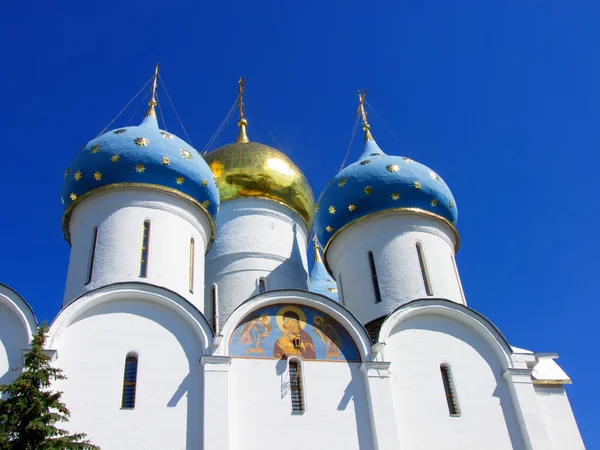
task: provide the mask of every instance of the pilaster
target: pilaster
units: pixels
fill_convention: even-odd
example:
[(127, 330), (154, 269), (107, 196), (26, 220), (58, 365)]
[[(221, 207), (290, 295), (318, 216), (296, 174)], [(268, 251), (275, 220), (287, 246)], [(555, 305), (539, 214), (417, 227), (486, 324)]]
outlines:
[(229, 376), (231, 361), (231, 357), (225, 356), (212, 356), (207, 355), (200, 357), (204, 372), (204, 386), (203, 437), (203, 450), (228, 450), (230, 447), (230, 433), (229, 420), (230, 412), (229, 389)]
[(532, 370), (520, 368), (509, 368), (502, 374), (507, 382), (525, 445), (527, 449), (550, 449), (552, 447), (538, 403), (531, 377)]
[(390, 371), (389, 373), (390, 362), (364, 362), (361, 366), (361, 370), (365, 377), (365, 382), (367, 390), (367, 397), (369, 404), (369, 410), (374, 450), (396, 450), (400, 448), (400, 444), (392, 393), (390, 382)]

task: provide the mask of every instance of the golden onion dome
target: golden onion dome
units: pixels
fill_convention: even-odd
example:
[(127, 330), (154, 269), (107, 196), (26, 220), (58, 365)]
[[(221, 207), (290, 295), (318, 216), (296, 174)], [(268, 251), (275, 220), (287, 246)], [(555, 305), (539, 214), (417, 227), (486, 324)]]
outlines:
[(314, 195), (310, 186), (302, 171), (283, 153), (269, 146), (248, 140), (245, 129), (248, 122), (242, 117), (238, 123), (240, 131), (236, 142), (221, 147), (203, 156), (208, 164), (216, 180), (219, 190), (221, 203), (234, 199), (251, 197), (269, 199), (288, 207), (298, 214), (310, 228), (315, 209)]

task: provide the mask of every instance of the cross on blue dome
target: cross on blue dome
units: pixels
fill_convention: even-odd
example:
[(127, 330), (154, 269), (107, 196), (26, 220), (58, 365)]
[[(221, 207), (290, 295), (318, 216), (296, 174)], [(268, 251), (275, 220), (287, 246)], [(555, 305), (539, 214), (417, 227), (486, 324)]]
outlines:
[(394, 211), (404, 211), (422, 214), (439, 219), (449, 226), (458, 239), (458, 234), (455, 227), (457, 219), (457, 206), (450, 189), (439, 175), (426, 166), (406, 157), (386, 155), (377, 144), (372, 136), (363, 109), (363, 127), (365, 134), (362, 154), (355, 163), (351, 164), (339, 172), (328, 184), (317, 202), (314, 228), (318, 241), (323, 247), (326, 254), (329, 245), (338, 234), (353, 222), (375, 214)]
[(154, 108), (156, 104), (154, 93), (156, 86), (156, 76), (149, 108), (140, 126), (131, 126), (109, 131), (94, 139), (84, 146), (65, 172), (61, 199), (65, 208), (63, 219), (63, 232), (67, 241), (70, 241), (68, 222), (73, 209), (81, 201), (94, 193), (116, 188), (142, 188), (159, 190), (179, 196), (193, 203), (206, 213), (213, 225), (219, 206), (219, 192), (212, 172), (200, 154), (190, 145), (176, 136), (159, 128)]

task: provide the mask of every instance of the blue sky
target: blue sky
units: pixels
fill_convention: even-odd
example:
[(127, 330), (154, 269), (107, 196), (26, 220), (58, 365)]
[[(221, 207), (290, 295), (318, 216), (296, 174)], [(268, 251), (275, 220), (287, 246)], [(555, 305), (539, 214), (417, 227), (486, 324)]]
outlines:
[[(462, 244), (457, 259), (469, 305), (492, 320), (514, 346), (561, 354), (559, 362), (574, 382), (567, 390), (587, 447), (599, 447), (597, 402), (591, 394), (599, 369), (594, 344), (598, 343), (596, 285), (600, 241), (597, 236), (600, 121), (600, 3), (589, 1), (473, 1), (287, 2), (147, 2), (8, 2), (0, 18), (0, 38), (3, 43), (1, 114), (2, 131), (0, 193), (4, 214), (1, 223), (0, 281), (16, 289), (34, 308), (39, 320), (52, 319), (60, 308), (70, 248), (62, 238), (60, 193), (64, 170), (83, 144), (95, 137), (151, 76), (156, 62), (194, 147), (202, 150), (235, 100), (238, 75), (248, 79), (246, 102), (250, 138), (281, 148), (303, 169), (317, 196), (339, 167), (351, 137), (358, 88), (369, 88), (368, 100), (383, 121), (371, 112), (372, 131), (384, 152), (412, 157), (436, 170), (450, 186), (457, 201)], [(145, 105), (139, 98), (114, 125), (139, 122)], [(162, 92), (167, 129), (185, 138)], [(236, 139), (234, 120), (217, 140), (217, 146)], [(354, 140), (349, 162), (359, 156), (360, 139)]]

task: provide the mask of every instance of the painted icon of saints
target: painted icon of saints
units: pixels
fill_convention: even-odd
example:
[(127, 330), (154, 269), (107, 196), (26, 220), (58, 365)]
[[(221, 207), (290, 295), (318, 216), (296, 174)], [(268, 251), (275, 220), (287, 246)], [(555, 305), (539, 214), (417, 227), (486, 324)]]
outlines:
[(282, 332), (281, 335), (274, 345), (273, 352), (273, 357), (283, 359), (293, 355), (302, 357), (304, 359), (316, 359), (315, 349), (313, 341), (310, 335), (303, 329), (306, 324), (306, 318), (304, 312), (299, 308), (292, 306), (285, 306), (278, 311), (276, 317), (278, 325)]
[(270, 316), (263, 314), (258, 317), (247, 321), (242, 331), (238, 342), (246, 345), (250, 344), (252, 345), (246, 352), (247, 355), (256, 354), (264, 355), (264, 350), (262, 346), (262, 339), (267, 337), (270, 334), (272, 327)]

